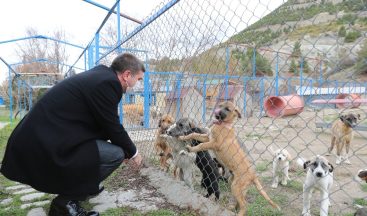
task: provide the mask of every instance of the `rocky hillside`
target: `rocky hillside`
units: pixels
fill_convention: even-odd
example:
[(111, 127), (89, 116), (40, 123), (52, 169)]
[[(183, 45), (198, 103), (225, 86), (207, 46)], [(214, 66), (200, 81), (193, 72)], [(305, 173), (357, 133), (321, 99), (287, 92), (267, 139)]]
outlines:
[[(260, 53), (269, 61), (273, 69), (278, 60), (280, 73), (287, 73), (292, 72), (292, 65), (291, 60), (294, 56), (296, 44), (300, 44), (300, 52), (298, 53), (308, 64), (310, 76), (318, 77), (321, 69), (323, 77), (333, 79), (348, 78), (361, 79), (367, 71), (366, 63), (367, 51), (367, 0), (290, 0), (277, 9), (249, 27), (229, 39), (229, 43), (234, 44), (244, 44), (247, 46), (256, 46)], [(280, 52), (276, 58), (276, 53), (268, 50), (274, 50)], [(321, 64), (318, 59), (322, 59)]]

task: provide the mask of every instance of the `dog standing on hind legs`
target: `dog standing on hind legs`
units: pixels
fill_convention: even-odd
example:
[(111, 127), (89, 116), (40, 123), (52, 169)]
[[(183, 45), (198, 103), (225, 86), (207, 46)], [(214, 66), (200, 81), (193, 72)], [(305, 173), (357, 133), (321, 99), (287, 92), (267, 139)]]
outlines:
[[(352, 164), (349, 160), (349, 155), (350, 144), (353, 138), (353, 129), (357, 124), (357, 119), (360, 120), (360, 114), (355, 115), (351, 113), (346, 115), (341, 115), (339, 119), (335, 121), (332, 125), (331, 132), (332, 132), (331, 145), (328, 149), (328, 154), (330, 155), (333, 150), (333, 149), (336, 144), (337, 154), (336, 164), (341, 164), (339, 163), (344, 162), (346, 164)], [(345, 153), (346, 151), (344, 158), (340, 155), (345, 145)]]
[(159, 119), (158, 128), (155, 144), (155, 148), (160, 158), (160, 169), (164, 171), (168, 171), (169, 165), (167, 162), (168, 159), (172, 157), (171, 152), (172, 151), (169, 145), (167, 144), (166, 139), (162, 138), (162, 136), (160, 135), (166, 134), (167, 129), (174, 123), (174, 119), (171, 115), (167, 114), (165, 114)]
[(237, 215), (242, 216), (246, 214), (246, 204), (245, 196), (249, 186), (253, 183), (255, 185), (261, 195), (275, 208), (280, 209), (278, 205), (273, 202), (263, 188), (255, 172), (251, 167), (251, 165), (245, 153), (241, 148), (237, 140), (233, 124), (236, 118), (240, 118), (241, 117), (240, 113), (233, 103), (229, 101), (219, 103), (219, 108), (215, 110), (215, 116), (216, 120), (210, 129), (209, 137), (206, 135), (194, 133), (187, 136), (179, 137), (182, 140), (195, 139), (204, 142), (194, 147), (187, 145), (187, 149), (191, 152), (195, 152), (209, 150), (213, 150), (219, 162), (220, 162), (230, 170), (232, 171), (233, 175), (231, 183), (231, 191), (235, 198), (240, 209)]

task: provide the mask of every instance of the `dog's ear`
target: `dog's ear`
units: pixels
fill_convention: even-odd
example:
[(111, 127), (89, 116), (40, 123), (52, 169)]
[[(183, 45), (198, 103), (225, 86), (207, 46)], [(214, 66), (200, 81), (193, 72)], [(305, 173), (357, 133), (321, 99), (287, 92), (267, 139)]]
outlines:
[(303, 166), (305, 170), (310, 164), (312, 162), (309, 160), (305, 162), (304, 162)]
[(237, 108), (236, 107), (235, 111), (237, 114), (237, 116), (238, 118), (242, 118), (241, 114)]
[(334, 169), (334, 168), (332, 164), (328, 162), (328, 164), (330, 168), (329, 167), (329, 172), (332, 173)]
[(191, 129), (196, 127), (195, 123), (191, 121), (190, 120), (189, 125)]
[(161, 126), (162, 119), (159, 119), (158, 123), (158, 127), (162, 127)]
[(286, 156), (287, 160), (290, 161), (292, 160), (292, 158), (289, 152), (285, 149), (283, 151)]
[(362, 115), (358, 114), (357, 115), (358, 120), (361, 120), (361, 116)]

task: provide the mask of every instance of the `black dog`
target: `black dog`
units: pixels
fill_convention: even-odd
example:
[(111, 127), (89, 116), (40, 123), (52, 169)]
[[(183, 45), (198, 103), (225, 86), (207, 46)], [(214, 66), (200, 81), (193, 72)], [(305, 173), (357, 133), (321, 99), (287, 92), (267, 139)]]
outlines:
[[(207, 195), (204, 196), (208, 198), (213, 192), (215, 195), (216, 200), (218, 200), (220, 196), (219, 186), (218, 181), (220, 177), (220, 175), (218, 169), (218, 164), (211, 156), (208, 151), (199, 151), (196, 155), (195, 163), (200, 170), (202, 174), (201, 186), (207, 190)], [(187, 135), (193, 133), (199, 133), (203, 134), (204, 133), (202, 129), (194, 127), (189, 131), (184, 133)], [(192, 145), (190, 146), (195, 146), (202, 143), (196, 140), (192, 140), (190, 144)]]
[[(220, 174), (219, 173), (219, 168), (216, 163), (210, 155), (208, 151), (201, 151), (196, 153), (195, 163), (200, 170), (202, 174), (201, 186), (207, 190), (207, 195), (204, 196), (209, 198), (214, 192), (216, 200), (218, 200), (220, 195), (219, 186), (218, 182)], [(168, 135), (175, 137), (184, 136), (188, 135), (192, 133), (196, 133), (205, 134), (204, 129), (196, 127), (192, 120), (188, 118), (181, 118), (173, 125), (167, 131)], [(191, 139), (190, 141), (190, 145), (193, 146), (200, 144), (200, 141)]]

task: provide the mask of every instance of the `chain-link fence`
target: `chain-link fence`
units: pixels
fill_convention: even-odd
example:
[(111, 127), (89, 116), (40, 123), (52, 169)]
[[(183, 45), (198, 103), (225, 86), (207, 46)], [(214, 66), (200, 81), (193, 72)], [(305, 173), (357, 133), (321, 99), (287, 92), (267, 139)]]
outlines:
[[(232, 101), (242, 116), (229, 126), (234, 130), (237, 141), (260, 181), (264, 190), (282, 210), (276, 210), (263, 199), (253, 184), (245, 188), (248, 215), (300, 215), (304, 207), (303, 191), (304, 183), (308, 187), (312, 182), (327, 188), (326, 194), (315, 192), (311, 197), (310, 213), (325, 215), (325, 199), (330, 198), (329, 215), (352, 215), (356, 210), (356, 205), (366, 206), (366, 185), (354, 179), (359, 169), (366, 169), (366, 91), (367, 9), (365, 0), (352, 0), (348, 1), (330, 0), (315, 1), (305, 0), (283, 1), (233, 1), (183, 0), (162, 2), (142, 24), (110, 16), (89, 46), (88, 54), (76, 64), (88, 63), (90, 67), (98, 63), (110, 64), (113, 57), (122, 52), (131, 52), (144, 61), (147, 69), (143, 82), (137, 85), (134, 91), (124, 95), (120, 108), (121, 120), (148, 161), (159, 168), (159, 156), (154, 149), (159, 120), (165, 114), (170, 114), (176, 121), (188, 116), (197, 127), (209, 127), (220, 111), (215, 112), (221, 102)], [(232, 166), (236, 156), (232, 154), (233, 160), (223, 162), (238, 179), (231, 189), (232, 180), (218, 180), (221, 194), (217, 204), (234, 211), (235, 200), (233, 194), (242, 185), (237, 182), (252, 179), (252, 174), (248, 170), (240, 175), (237, 167)], [(292, 157), (285, 159), (291, 164), (274, 173), (275, 165), (287, 164), (276, 156), (277, 149), (286, 149)], [(343, 149), (340, 158), (335, 151), (327, 156), (333, 136), (350, 147), (348, 155), (340, 142), (336, 144), (338, 150)], [(195, 168), (194, 190), (205, 195), (201, 178), (204, 174)], [(305, 161), (312, 160), (317, 155), (323, 155), (334, 168), (323, 161), (307, 164), (313, 174), (307, 174), (303, 166)], [(327, 189), (328, 177), (318, 177), (317, 171), (330, 177), (331, 170), (334, 175), (332, 187)], [(283, 174), (286, 169), (290, 176), (276, 184), (275, 176)], [(130, 34), (116, 30), (115, 25), (122, 29), (129, 29)], [(222, 145), (226, 144), (229, 138), (223, 138)], [(194, 161), (191, 166), (199, 167)], [(177, 156), (173, 154), (172, 164)]]

